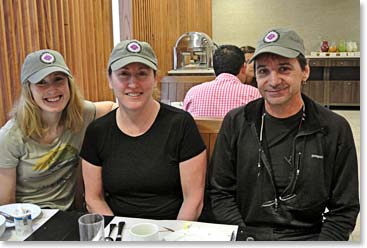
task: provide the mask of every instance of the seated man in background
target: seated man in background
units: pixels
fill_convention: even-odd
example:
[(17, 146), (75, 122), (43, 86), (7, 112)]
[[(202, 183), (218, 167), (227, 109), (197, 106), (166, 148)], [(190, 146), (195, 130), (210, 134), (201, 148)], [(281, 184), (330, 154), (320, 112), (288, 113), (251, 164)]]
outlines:
[(246, 80), (246, 65), (243, 53), (237, 46), (231, 45), (223, 45), (216, 50), (213, 56), (213, 63), (214, 71), (216, 76), (215, 80), (192, 87), (186, 94), (183, 105), (183, 109), (191, 113), (195, 117), (203, 116), (208, 117), (224, 117), (227, 112), (232, 109), (246, 104), (251, 101), (261, 97), (258, 89), (244, 83)]
[(245, 84), (247, 84), (257, 87), (257, 84), (254, 71), (254, 64), (252, 61), (250, 64), (250, 60), (254, 54), (255, 50), (255, 48), (251, 46), (243, 46), (240, 48), (244, 54), (245, 60), (246, 64), (247, 62), (246, 71), (246, 79)]

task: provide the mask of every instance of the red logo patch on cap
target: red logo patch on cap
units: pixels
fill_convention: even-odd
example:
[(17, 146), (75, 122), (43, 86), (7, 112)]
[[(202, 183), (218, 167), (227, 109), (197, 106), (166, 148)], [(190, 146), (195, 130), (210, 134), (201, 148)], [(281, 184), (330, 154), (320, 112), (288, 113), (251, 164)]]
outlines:
[(141, 45), (138, 43), (136, 42), (132, 42), (127, 45), (127, 49), (129, 52), (138, 53), (141, 51)]
[(43, 53), (40, 57), (40, 60), (44, 63), (49, 64), (54, 63), (55, 59), (55, 58), (51, 53), (47, 52)]
[(279, 33), (278, 33), (275, 31), (270, 31), (269, 33), (265, 35), (264, 40), (265, 43), (269, 43), (277, 41), (279, 38)]

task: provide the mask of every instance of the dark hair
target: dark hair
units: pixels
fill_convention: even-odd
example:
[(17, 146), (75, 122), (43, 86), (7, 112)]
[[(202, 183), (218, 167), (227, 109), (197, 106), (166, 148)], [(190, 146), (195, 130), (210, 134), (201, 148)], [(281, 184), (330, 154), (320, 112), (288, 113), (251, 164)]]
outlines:
[[(300, 65), (302, 71), (304, 71), (306, 67), (307, 63), (307, 61), (306, 57), (302, 54), (300, 53), (296, 58)], [(256, 78), (256, 58), (254, 61), (254, 67), (255, 69), (254, 72)]]
[(299, 63), (302, 70), (303, 72), (305, 69), (307, 64), (307, 60), (305, 56), (304, 55), (300, 53), (297, 57), (297, 59)]
[(240, 48), (241, 50), (244, 54), (249, 53), (254, 53), (255, 52), (255, 48), (251, 46), (243, 46)]
[(228, 73), (236, 76), (237, 75), (239, 74), (241, 68), (244, 64), (245, 60), (243, 53), (239, 47), (232, 45), (223, 45), (221, 46), (215, 50), (213, 57), (213, 66), (216, 77), (217, 76), (222, 73)]

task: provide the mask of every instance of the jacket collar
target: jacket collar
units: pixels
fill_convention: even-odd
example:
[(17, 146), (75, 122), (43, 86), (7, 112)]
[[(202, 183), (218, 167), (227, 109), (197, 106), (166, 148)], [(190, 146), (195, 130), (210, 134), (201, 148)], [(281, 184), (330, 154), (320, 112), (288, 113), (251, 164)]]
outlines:
[[(305, 105), (305, 120), (302, 126), (301, 131), (312, 131), (321, 129), (325, 129), (327, 125), (327, 121), (323, 117), (323, 116), (320, 112), (320, 108), (325, 108), (319, 105), (312, 100), (308, 97), (302, 93), (302, 98)], [(251, 123), (254, 123), (259, 133), (261, 122), (261, 116), (264, 111), (264, 98), (260, 98), (247, 104), (244, 108), (244, 116), (245, 120)]]

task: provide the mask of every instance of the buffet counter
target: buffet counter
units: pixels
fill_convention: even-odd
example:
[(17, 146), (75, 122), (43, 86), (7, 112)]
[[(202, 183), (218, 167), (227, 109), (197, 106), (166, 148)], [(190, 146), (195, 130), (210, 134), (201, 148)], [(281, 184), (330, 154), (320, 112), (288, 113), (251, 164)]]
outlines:
[(161, 101), (178, 102), (182, 102), (188, 90), (192, 87), (201, 83), (211, 81), (215, 79), (215, 74), (210, 75), (196, 74), (185, 75), (179, 74), (181, 75), (171, 75), (163, 76), (160, 81), (161, 89)]
[(172, 70), (168, 71), (168, 75), (194, 75), (192, 76), (198, 75), (202, 76), (203, 75), (213, 75), (215, 74), (213, 68), (207, 68), (203, 69), (194, 69), (196, 70), (190, 69), (186, 69)]

